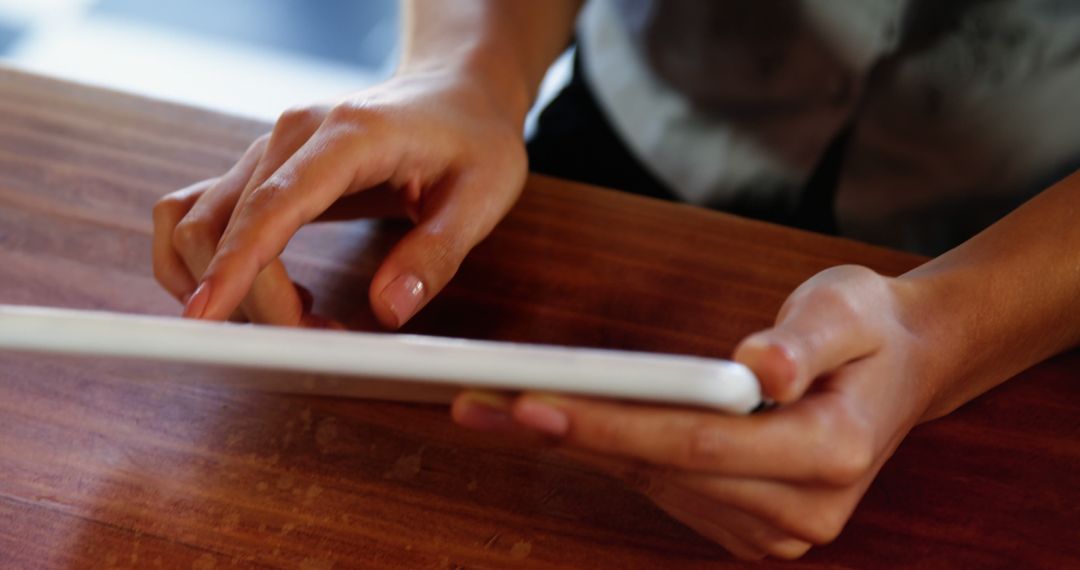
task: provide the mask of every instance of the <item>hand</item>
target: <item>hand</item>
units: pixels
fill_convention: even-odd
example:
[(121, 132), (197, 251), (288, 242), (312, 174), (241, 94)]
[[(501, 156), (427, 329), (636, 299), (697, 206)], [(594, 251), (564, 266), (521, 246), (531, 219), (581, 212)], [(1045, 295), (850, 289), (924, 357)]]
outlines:
[(404, 324), (449, 281), (468, 252), (491, 231), (518, 198), (527, 172), (520, 120), (461, 73), (424, 72), (400, 77), (334, 104), (303, 107), (284, 113), (270, 134), (256, 140), (228, 174), (165, 196), (154, 209), (154, 271), (159, 284), (184, 303), (186, 317), (222, 320), (239, 308), (253, 322), (289, 325), (318, 323), (307, 314), (302, 292), (293, 284), (278, 256), (301, 225), (322, 219), (399, 215), (411, 217), (416, 226), (392, 249), (372, 279), (369, 295), (374, 314), (388, 328)]
[(650, 497), (660, 508), (741, 558), (798, 558), (813, 545), (831, 542), (840, 532), (876, 474), (929, 405), (928, 366), (918, 337), (907, 326), (914, 295), (903, 280), (884, 278), (862, 267), (847, 266), (830, 269), (802, 284), (783, 305), (774, 328), (751, 335), (737, 347), (734, 358), (755, 370), (765, 392), (781, 406), (742, 418), (709, 412), (533, 394), (516, 397), (469, 391), (456, 398), (452, 411), (455, 421), (473, 429), (514, 431), (533, 430), (551, 437), (571, 456), (621, 477)]

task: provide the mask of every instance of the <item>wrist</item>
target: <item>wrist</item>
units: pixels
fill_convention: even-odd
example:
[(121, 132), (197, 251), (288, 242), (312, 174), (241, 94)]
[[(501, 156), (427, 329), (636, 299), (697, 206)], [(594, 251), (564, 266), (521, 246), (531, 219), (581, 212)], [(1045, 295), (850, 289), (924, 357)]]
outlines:
[(978, 288), (966, 271), (954, 268), (940, 271), (935, 268), (928, 271), (924, 266), (897, 278), (898, 289), (902, 291), (902, 319), (913, 340), (912, 359), (925, 402), (919, 423), (941, 418), (1036, 362), (1025, 358), (1027, 351), (1018, 349), (1009, 335), (1000, 334), (1000, 323), (988, 305), (976, 292)]
[(916, 423), (922, 423), (944, 415), (955, 408), (948, 403), (948, 383), (957, 376), (955, 366), (950, 366), (950, 355), (957, 356), (965, 352), (966, 348), (963, 344), (964, 334), (950, 334), (946, 331), (948, 324), (941, 321), (939, 305), (944, 301), (935, 283), (911, 278), (907, 274), (891, 279), (891, 288), (895, 295), (897, 316), (906, 340), (905, 356), (909, 368), (904, 372), (909, 376), (917, 400)]
[(535, 89), (525, 75), (514, 71), (514, 66), (506, 62), (501, 62), (485, 53), (491, 50), (463, 49), (459, 52), (435, 57), (410, 58), (399, 66), (392, 79), (405, 79), (415, 77), (426, 77), (437, 78), (461, 90), (478, 95), (483, 100), (478, 102), (497, 113), (499, 117), (515, 129), (522, 129), (527, 114), (533, 102)]

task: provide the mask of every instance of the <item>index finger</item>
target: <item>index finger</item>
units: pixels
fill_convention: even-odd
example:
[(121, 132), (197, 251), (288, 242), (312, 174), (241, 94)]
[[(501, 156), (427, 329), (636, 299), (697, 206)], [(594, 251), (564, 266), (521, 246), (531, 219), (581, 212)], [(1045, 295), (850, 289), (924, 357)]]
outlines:
[(354, 183), (359, 172), (367, 180), (381, 181), (389, 175), (368, 160), (359, 164), (366, 155), (365, 142), (336, 137), (321, 128), (270, 177), (241, 200), (203, 276), (202, 282), (191, 298), (185, 311), (185, 317), (219, 320), (226, 318), (239, 304), (251, 287), (257, 275), (281, 254), (292, 237), (303, 225), (313, 220), (326, 210)]

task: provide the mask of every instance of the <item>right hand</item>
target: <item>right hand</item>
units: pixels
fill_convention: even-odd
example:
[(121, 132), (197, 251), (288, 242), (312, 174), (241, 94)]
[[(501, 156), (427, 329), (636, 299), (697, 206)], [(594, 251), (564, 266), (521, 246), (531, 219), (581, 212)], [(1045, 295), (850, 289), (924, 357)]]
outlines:
[(416, 224), (383, 260), (372, 281), (368, 295), (374, 314), (385, 327), (399, 328), (447, 284), (468, 252), (489, 234), (518, 198), (528, 170), (519, 116), (460, 73), (437, 71), (400, 76), (331, 105), (303, 107), (283, 113), (270, 134), (257, 139), (228, 173), (165, 196), (154, 208), (154, 273), (161, 286), (186, 304), (185, 317), (225, 320), (239, 308), (250, 321), (291, 326), (310, 324), (302, 294), (291, 281), (279, 256), (300, 226), (318, 220), (407, 214)]

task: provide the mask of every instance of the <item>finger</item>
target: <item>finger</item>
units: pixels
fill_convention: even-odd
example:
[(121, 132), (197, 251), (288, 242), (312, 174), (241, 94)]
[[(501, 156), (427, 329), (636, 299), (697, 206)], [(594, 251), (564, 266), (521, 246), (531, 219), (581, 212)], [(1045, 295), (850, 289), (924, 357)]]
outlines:
[[(760, 505), (753, 503), (748, 511), (742, 503), (726, 504), (724, 495), (714, 493), (716, 481), (745, 481), (754, 485), (757, 481), (726, 478), (694, 474), (688, 477), (682, 473), (667, 469), (661, 469), (625, 460), (588, 453), (570, 451), (563, 454), (578, 462), (615, 476), (651, 499), (664, 510), (699, 533), (728, 547), (728, 536), (734, 539), (751, 554), (741, 555), (728, 549), (743, 558), (758, 558), (764, 554), (786, 559), (798, 558), (810, 548), (811, 544), (792, 535), (777, 527), (771, 522), (755, 515)], [(782, 500), (777, 497), (766, 496), (761, 503), (766, 505)], [(770, 491), (782, 485), (766, 482)], [(705, 487), (702, 482), (715, 483)], [(791, 489), (786, 484), (783, 489)], [(760, 501), (764, 497), (754, 497)]]
[(215, 184), (216, 178), (200, 182), (164, 197), (155, 204), (153, 211), (153, 231), (152, 242), (153, 268), (155, 279), (172, 295), (183, 302), (192, 293), (196, 286), (196, 281), (181, 256), (174, 247), (174, 233), (177, 226), (203, 193)]
[(744, 560), (760, 560), (768, 556), (791, 560), (800, 557), (810, 549), (810, 543), (788, 535), (756, 517), (679, 486), (664, 485), (648, 495), (655, 504), (672, 516), (700, 534), (719, 543), (735, 556)]
[[(282, 166), (306, 145), (319, 129), (325, 118), (326, 110), (315, 107), (299, 107), (284, 111), (276, 122), (272, 131), (265, 141), (265, 149), (253, 170), (246, 179), (240, 197), (242, 203), (269, 178), (280, 170)], [(240, 209), (233, 208), (227, 225), (231, 225), (240, 214)]]
[(513, 399), (511, 395), (485, 390), (466, 390), (454, 398), (451, 407), (451, 417), (458, 424), (477, 431), (512, 431), (516, 426), (510, 414)]
[[(404, 151), (385, 145), (375, 148), (369, 138), (343, 138), (318, 134), (243, 204), (243, 214), (232, 222), (202, 284), (206, 287), (205, 299), (190, 302), (204, 318), (219, 318), (231, 308), (259, 268), (282, 251), (299, 227), (320, 215), (350, 188), (366, 189), (387, 182), (397, 169)], [(488, 179), (476, 179), (459, 173), (443, 176), (423, 188), (422, 207), (414, 213), (420, 223), (395, 246), (373, 278), (370, 294), (374, 313), (386, 327), (399, 327), (432, 298), (451, 279), (467, 252), (490, 232), (516, 199), (522, 180), (506, 177), (511, 188), (496, 188), (497, 173)], [(402, 184), (402, 194), (419, 196), (421, 182), (414, 178)]]
[(395, 328), (402, 326), (443, 289), (456, 273), (467, 254), (488, 234), (509, 209), (516, 197), (513, 192), (494, 190), (489, 182), (460, 177), (438, 185), (428, 190), (424, 197), (422, 210), (418, 214), (419, 223), (395, 245), (373, 277), (369, 292), (373, 312), (384, 326)]
[[(858, 482), (848, 487), (839, 488), (826, 486), (804, 485), (772, 480), (722, 476), (660, 468), (627, 460), (577, 452), (569, 456), (575, 460), (616, 476), (647, 496), (656, 497), (676, 488), (706, 504), (716, 503), (746, 514), (776, 532), (762, 534), (751, 541), (774, 556), (787, 557), (800, 555), (800, 550), (813, 544), (827, 544), (838, 536), (883, 462)], [(748, 537), (757, 535), (743, 534)]]
[(710, 476), (697, 473), (678, 473), (662, 477), (667, 486), (680, 488), (696, 496), (705, 497), (750, 515), (774, 528), (787, 540), (759, 542), (763, 547), (768, 542), (774, 547), (768, 551), (777, 556), (784, 555), (774, 550), (793, 554), (800, 548), (798, 543), (822, 545), (832, 541), (840, 534), (880, 466), (855, 484), (841, 488), (824, 486), (798, 485), (766, 480)]
[(303, 300), (296, 288), (283, 262), (279, 259), (275, 258), (257, 274), (247, 294), (242, 300), (240, 306), (245, 315), (254, 323), (284, 326), (301, 326), (304, 318)]
[(509, 393), (487, 390), (468, 389), (463, 391), (454, 398), (451, 405), (451, 416), (455, 423), (472, 430), (487, 432), (498, 432), (518, 440), (542, 445), (543, 440), (530, 430), (526, 430), (514, 422), (511, 416), (511, 409), (515, 396)]
[[(340, 328), (339, 324), (310, 314), (311, 299), (305, 309), (303, 295), (291, 278), (283, 262), (276, 256), (257, 274), (241, 304), (242, 310), (252, 322), (285, 326), (301, 326), (307, 328)], [(245, 183), (239, 198), (230, 209), (229, 220), (219, 235), (223, 236), (227, 231), (228, 225), (240, 214), (237, 206), (307, 142), (321, 124), (323, 113), (309, 109), (302, 109), (297, 111), (287, 111), (276, 124), (258, 163), (251, 172)], [(209, 267), (210, 259), (205, 267)]]
[(868, 269), (847, 266), (834, 268), (815, 277), (796, 290), (784, 305), (777, 323), (773, 328), (750, 335), (739, 344), (734, 353), (734, 359), (748, 366), (758, 377), (764, 393), (778, 403), (788, 403), (801, 397), (816, 379), (852, 361), (870, 355), (881, 347), (883, 338), (879, 328), (873, 325), (873, 314), (885, 308), (877, 306), (867, 306), (861, 301), (867, 297), (883, 298), (872, 289), (880, 286), (881, 278)]
[(229, 171), (201, 193), (193, 204), (175, 227), (172, 237), (172, 241), (192, 276), (200, 277), (212, 258), (218, 242), (241, 194), (263, 156), (266, 146), (266, 138), (262, 137), (253, 143)]
[[(245, 195), (237, 205), (215, 255), (204, 274), (200, 285), (185, 309), (185, 316), (218, 320), (225, 318), (240, 302), (250, 289), (257, 275), (280, 255), (291, 238), (300, 227), (322, 213), (349, 187), (356, 172), (356, 156), (364, 156), (364, 148), (347, 139), (316, 133), (272, 175)], [(370, 176), (384, 180), (390, 174), (384, 169), (380, 171), (375, 163), (375, 168), (360, 169)]]
[[(288, 148), (269, 154), (269, 139), (262, 137), (252, 144), (239, 161), (211, 188), (202, 195), (174, 231), (174, 242), (191, 274), (201, 278), (213, 257), (219, 242), (243, 192), (262, 164), (273, 160)], [(283, 264), (275, 259), (257, 276), (243, 302), (242, 311), (251, 322), (290, 326), (299, 325), (303, 315), (301, 301)]]
[(784, 407), (745, 417), (727, 416), (712, 412), (530, 394), (521, 397), (514, 404), (512, 415), (522, 425), (560, 439), (562, 444), (660, 466), (698, 471), (720, 475), (843, 484), (863, 473), (874, 457), (873, 436), (861, 415), (852, 411), (848, 396), (839, 391), (825, 390), (804, 398), (798, 406)]
[[(229, 227), (237, 217), (246, 198), (272, 175), (305, 144), (317, 130), (325, 116), (325, 110), (312, 107), (286, 111), (277, 122), (271, 134), (257, 142), (260, 147), (249, 152), (234, 168), (231, 190), (222, 196), (223, 202), (217, 210), (227, 214), (224, 219), (215, 220), (214, 245), (209, 256), (199, 262), (198, 275), (202, 278)], [(252, 280), (241, 302), (242, 312), (253, 322), (290, 326), (303, 325), (305, 320), (301, 299), (296, 293), (284, 264), (276, 257), (266, 263)]]
[(455, 423), (473, 431), (492, 433), (506, 438), (516, 445), (539, 446), (546, 444), (546, 438), (522, 427), (513, 421), (510, 412), (515, 396), (509, 393), (489, 390), (468, 389), (461, 392), (453, 400), (451, 406), (451, 416)]
[(761, 561), (768, 553), (752, 542), (743, 538), (738, 530), (732, 528), (735, 517), (733, 510), (717, 506), (709, 515), (701, 515), (700, 510), (701, 497), (696, 498), (699, 505), (693, 505), (693, 501), (677, 498), (669, 493), (658, 497), (650, 497), (658, 507), (699, 534), (719, 544), (736, 558), (746, 561)]

